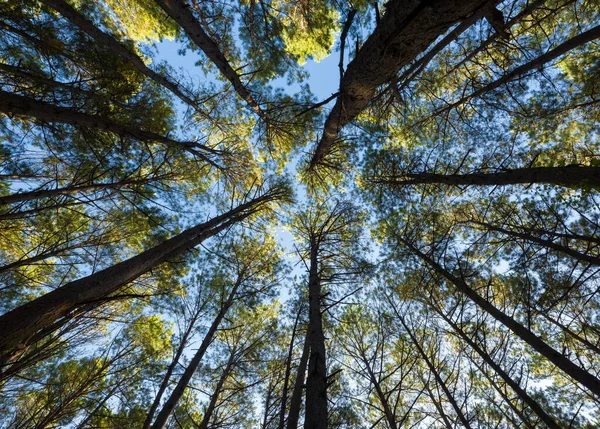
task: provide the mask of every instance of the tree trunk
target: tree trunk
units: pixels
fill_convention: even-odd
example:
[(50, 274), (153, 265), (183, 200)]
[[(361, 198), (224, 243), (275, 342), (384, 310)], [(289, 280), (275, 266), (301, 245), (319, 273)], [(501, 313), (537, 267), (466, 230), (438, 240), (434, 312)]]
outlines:
[(297, 429), (299, 419), (306, 373), (310, 351), (310, 329), (307, 329), (301, 357), (298, 367), (295, 381), (292, 396), (290, 400), (290, 410), (288, 414), (287, 429)]
[(385, 417), (388, 423), (390, 429), (398, 429), (394, 413), (391, 408), (387, 398), (368, 360), (366, 356), (361, 352), (361, 358), (366, 368), (372, 385), (374, 386), (376, 394), (382, 406), (384, 411)]
[(414, 335), (407, 326), (403, 318), (394, 307), (394, 310), (401, 323), (429, 369), (434, 376), (437, 383), (442, 389), (448, 400), (451, 404), (463, 426), (468, 429), (471, 429), (470, 423), (458, 405), (455, 399), (449, 390), (442, 378)]
[(567, 166), (563, 167), (542, 167), (509, 169), (500, 172), (492, 173), (452, 174), (448, 175), (431, 173), (409, 173), (388, 177), (380, 177), (373, 179), (374, 183), (396, 186), (402, 186), (424, 184), (438, 184), (454, 186), (499, 186), (521, 184), (529, 185), (534, 184), (549, 184), (566, 187), (582, 188), (587, 186), (594, 187), (600, 186), (600, 167), (586, 166)]
[(225, 56), (217, 45), (203, 29), (201, 25), (194, 16), (189, 5), (185, 4), (182, 0), (154, 0), (173, 20), (181, 26), (187, 35), (206, 55), (217, 67), (226, 79), (231, 83), (238, 94), (257, 114), (262, 119), (268, 122), (268, 118), (250, 92), (241, 81), (239, 76), (229, 63)]
[(321, 305), (321, 281), (318, 270), (318, 244), (313, 235), (311, 239), (309, 282), (309, 320), (310, 354), (308, 368), (304, 429), (327, 429), (328, 425), (327, 402), (327, 382), (325, 340), (322, 324)]
[(464, 341), (491, 367), (506, 384), (510, 386), (523, 402), (527, 404), (534, 412), (549, 428), (556, 429), (560, 429), (560, 426), (555, 422), (553, 418), (546, 413), (540, 405), (521, 388), (519, 384), (515, 381), (479, 346), (455, 323), (440, 310), (432, 306), (436, 312), (458, 335)]
[(166, 77), (148, 68), (142, 59), (110, 34), (105, 33), (95, 26), (92, 22), (63, 0), (41, 0), (42, 3), (57, 11), (65, 18), (87, 34), (99, 44), (105, 47), (115, 54), (132, 64), (138, 71), (150, 79), (156, 82), (171, 92), (204, 117), (212, 121), (209, 115), (203, 111), (199, 105), (187, 95), (185, 95), (179, 85)]
[(410, 248), (416, 255), (453, 284), (457, 290), (464, 294), (482, 309), (510, 330), (522, 340), (555, 365), (579, 383), (588, 388), (591, 392), (600, 397), (600, 380), (589, 372), (581, 368), (546, 343), (538, 336), (512, 318), (495, 307), (466, 284), (462, 279), (458, 278), (453, 275), (430, 257), (422, 252), (407, 241), (401, 238), (399, 239)]
[(160, 403), (163, 394), (168, 386), (170, 378), (181, 357), (187, 343), (188, 339), (191, 334), (198, 316), (197, 312), (190, 321), (188, 326), (182, 338), (175, 355), (167, 370), (153, 401), (142, 428), (145, 429), (149, 428)]
[[(492, 386), (500, 395), (518, 417), (525, 426), (530, 429), (535, 429), (532, 425), (527, 416), (524, 415), (522, 411), (517, 408), (517, 407), (503, 390), (483, 368), (483, 365), (478, 364), (475, 360), (471, 358), (471, 360)], [(520, 425), (516, 425), (511, 418), (511, 423), (516, 427), (520, 427)], [(496, 404), (500, 410), (499, 404)]]
[(152, 429), (160, 429), (164, 427), (191, 380), (212, 341), (214, 336), (227, 312), (233, 303), (237, 292), (242, 282), (241, 277), (234, 285), (226, 301), (223, 305), (210, 327), (196, 353), (186, 368), (176, 387), (175, 387), (170, 396), (163, 406), (152, 426)]
[(282, 388), (281, 401), (279, 417), (278, 429), (285, 429), (285, 420), (287, 400), (289, 385), (289, 381), (291, 374), (291, 370), (293, 355), (293, 349), (298, 327), (298, 323), (301, 315), (301, 311), (302, 307), (300, 307), (298, 311), (297, 316), (295, 320), (287, 356), (283, 387)]
[(42, 330), (85, 304), (106, 298), (110, 295), (148, 271), (171, 258), (179, 255), (230, 226), (261, 210), (266, 203), (285, 197), (285, 191), (276, 187), (262, 195), (206, 222), (191, 228), (164, 242), (131, 258), (91, 275), (69, 283), (5, 314), (0, 317), (0, 330), (3, 334), (0, 340), (0, 363), (6, 364), (20, 351), (27, 347), (31, 338)]
[(489, 230), (501, 233), (512, 237), (516, 237), (535, 244), (563, 253), (580, 261), (595, 265), (600, 265), (600, 257), (586, 254), (554, 242), (550, 240), (543, 239), (530, 234), (516, 231), (504, 228), (485, 222), (470, 220), (469, 222), (483, 227)]
[(236, 350), (234, 349), (231, 354), (224, 370), (220, 378), (219, 379), (209, 403), (202, 420), (198, 428), (201, 429), (207, 429), (217, 404), (218, 399), (221, 392), (224, 384), (228, 376), (229, 376), (235, 360)]
[(144, 179), (138, 179), (124, 180), (120, 182), (105, 183), (101, 183), (82, 185), (67, 186), (62, 188), (48, 189), (43, 189), (32, 191), (22, 192), (4, 196), (0, 196), (0, 205), (9, 204), (17, 202), (29, 201), (63, 195), (70, 195), (82, 192), (90, 192), (107, 189), (116, 189), (138, 184), (142, 184), (150, 182), (158, 179), (149, 178)]
[(40, 121), (61, 123), (104, 130), (125, 137), (130, 136), (142, 141), (155, 141), (173, 147), (185, 150), (216, 166), (214, 162), (205, 153), (214, 153), (215, 151), (199, 143), (177, 141), (164, 136), (119, 123), (107, 117), (84, 113), (68, 108), (57, 106), (0, 90), (0, 112), (27, 117), (34, 117)]
[(499, 0), (434, 0), (422, 1), (392, 0), (386, 4), (386, 13), (355, 57), (348, 66), (340, 87), (340, 95), (325, 122), (323, 134), (311, 159), (309, 169), (313, 169), (325, 158), (338, 136), (340, 129), (355, 119), (373, 98), (379, 86), (391, 80), (401, 68), (407, 65), (426, 49), (452, 26), (480, 10), (498, 4)]

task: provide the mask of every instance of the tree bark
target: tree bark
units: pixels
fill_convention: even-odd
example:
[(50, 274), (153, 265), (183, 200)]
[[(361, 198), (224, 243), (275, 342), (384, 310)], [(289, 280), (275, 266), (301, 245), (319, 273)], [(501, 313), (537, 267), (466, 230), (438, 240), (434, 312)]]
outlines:
[(280, 409), (279, 418), (278, 429), (285, 429), (285, 419), (290, 375), (291, 377), (291, 369), (293, 356), (293, 352), (294, 344), (298, 328), (298, 325), (301, 314), (302, 307), (300, 307), (295, 320), (287, 356), (284, 378), (284, 383), (282, 388)]
[(198, 428), (201, 429), (207, 429), (217, 404), (218, 399), (221, 392), (224, 384), (228, 376), (229, 376), (235, 360), (236, 350), (234, 349), (231, 353), (228, 361), (221, 376), (218, 381), (208, 406), (205, 412), (202, 420)]
[(299, 419), (306, 373), (310, 351), (310, 330), (307, 329), (301, 357), (298, 367), (295, 381), (292, 396), (290, 400), (290, 410), (288, 414), (287, 429), (297, 429)]
[(311, 239), (309, 278), (309, 320), (310, 354), (308, 368), (304, 429), (327, 429), (328, 425), (327, 400), (327, 385), (325, 339), (322, 325), (321, 302), (321, 281), (319, 273), (318, 259), (319, 245), (313, 235)]
[(148, 68), (142, 59), (110, 34), (105, 33), (95, 26), (93, 22), (88, 19), (63, 0), (41, 0), (42, 3), (55, 10), (81, 30), (87, 34), (99, 44), (105, 47), (131, 64), (142, 74), (161, 85), (179, 98), (202, 116), (212, 121), (209, 115), (203, 111), (197, 103), (184, 93), (177, 83), (173, 82), (166, 77)]
[(467, 18), (480, 9), (498, 4), (499, 0), (431, 0), (423, 1), (392, 0), (386, 4), (387, 12), (347, 68), (340, 86), (340, 94), (325, 123), (323, 133), (310, 162), (309, 170), (314, 169), (325, 157), (336, 140), (341, 129), (357, 117), (373, 98), (378, 87), (394, 78), (398, 70), (407, 65), (454, 24)]
[(500, 186), (522, 184), (528, 185), (535, 184), (549, 184), (566, 187), (583, 187), (587, 186), (596, 187), (600, 186), (600, 167), (590, 166), (566, 166), (564, 167), (536, 167), (509, 169), (503, 171), (492, 173), (453, 174), (417, 173), (408, 173), (395, 176), (384, 176), (373, 179), (374, 183), (396, 186), (403, 186), (423, 184), (437, 184), (455, 186)]
[(82, 192), (90, 192), (107, 189), (116, 189), (134, 185), (143, 184), (160, 179), (150, 178), (144, 179), (135, 179), (125, 180), (118, 182), (89, 184), (85, 185), (75, 185), (52, 189), (42, 189), (33, 191), (23, 192), (13, 194), (4, 196), (0, 196), (0, 205), (10, 204), (17, 202), (29, 201), (63, 195), (70, 195)]
[(208, 221), (195, 226), (160, 244), (131, 258), (91, 275), (69, 283), (5, 314), (0, 317), (0, 330), (3, 334), (0, 340), (0, 363), (6, 364), (18, 353), (29, 345), (29, 340), (36, 334), (60, 319), (67, 317), (72, 312), (84, 304), (104, 299), (148, 271), (171, 258), (179, 255), (230, 226), (261, 210), (268, 202), (287, 197), (285, 190), (275, 187), (262, 195)]
[(234, 285), (226, 301), (221, 308), (205, 336), (199, 348), (185, 370), (177, 385), (172, 392), (169, 398), (163, 406), (152, 426), (152, 429), (160, 429), (164, 427), (191, 380), (212, 341), (214, 336), (227, 312), (233, 303), (237, 292), (242, 282), (241, 277)]
[(197, 312), (190, 321), (188, 326), (182, 338), (175, 355), (164, 376), (147, 415), (142, 428), (145, 429), (149, 428), (154, 418), (154, 415), (160, 403), (162, 396), (167, 388), (172, 374), (179, 361), (187, 343), (188, 339), (191, 334), (198, 316)]
[(464, 294), (483, 310), (505, 326), (522, 340), (576, 381), (588, 388), (591, 392), (600, 397), (600, 380), (589, 372), (581, 368), (546, 343), (537, 335), (508, 315), (499, 310), (467, 285), (463, 280), (453, 275), (430, 257), (402, 238), (398, 238), (408, 247), (421, 259), (437, 272), (447, 279), (455, 286), (457, 290)]
[(238, 94), (256, 113), (260, 118), (268, 122), (268, 117), (254, 98), (250, 92), (242, 82), (239, 76), (229, 63), (225, 56), (217, 45), (204, 30), (191, 11), (190, 6), (186, 4), (181, 0), (154, 0), (175, 22), (181, 26), (187, 35), (206, 55), (217, 67), (226, 79), (231, 83)]
[(366, 368), (372, 385), (374, 386), (376, 394), (382, 406), (384, 411), (385, 417), (388, 423), (390, 429), (398, 429), (398, 425), (396, 421), (394, 413), (384, 392), (366, 356), (361, 352), (361, 358)]
[(212, 165), (218, 166), (205, 153), (214, 153), (215, 151), (205, 146), (195, 142), (177, 141), (164, 136), (119, 123), (107, 117), (84, 113), (65, 107), (57, 106), (0, 90), (0, 112), (18, 116), (33, 117), (41, 121), (62, 123), (76, 126), (94, 128), (110, 132), (125, 137), (130, 136), (142, 141), (155, 141), (173, 147), (182, 149), (195, 155)]

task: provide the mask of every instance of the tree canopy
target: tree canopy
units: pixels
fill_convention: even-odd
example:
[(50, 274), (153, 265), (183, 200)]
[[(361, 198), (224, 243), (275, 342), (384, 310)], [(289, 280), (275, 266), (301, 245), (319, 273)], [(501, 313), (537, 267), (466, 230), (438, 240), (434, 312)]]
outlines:
[[(597, 428), (600, 418), (600, 0), (576, 0), (4, 0), (0, 8), (0, 426), (8, 428), (394, 429), (407, 428)], [(329, 64), (322, 76), (312, 70), (320, 60)]]

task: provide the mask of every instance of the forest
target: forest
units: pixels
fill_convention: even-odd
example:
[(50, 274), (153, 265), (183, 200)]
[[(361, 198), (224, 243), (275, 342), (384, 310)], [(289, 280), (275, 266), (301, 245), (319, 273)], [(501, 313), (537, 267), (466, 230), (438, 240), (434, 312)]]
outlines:
[(600, 428), (600, 0), (0, 0), (0, 428), (273, 429)]

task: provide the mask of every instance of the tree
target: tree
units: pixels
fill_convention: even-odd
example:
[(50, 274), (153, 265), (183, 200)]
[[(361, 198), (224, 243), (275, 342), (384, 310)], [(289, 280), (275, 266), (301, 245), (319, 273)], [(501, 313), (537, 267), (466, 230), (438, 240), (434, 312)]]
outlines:
[(0, 427), (31, 427), (336, 429), (597, 427), (600, 408), (600, 202), (598, 198), (600, 158), (600, 2), (596, 0), (334, 0), (7, 0), (0, 9)]

